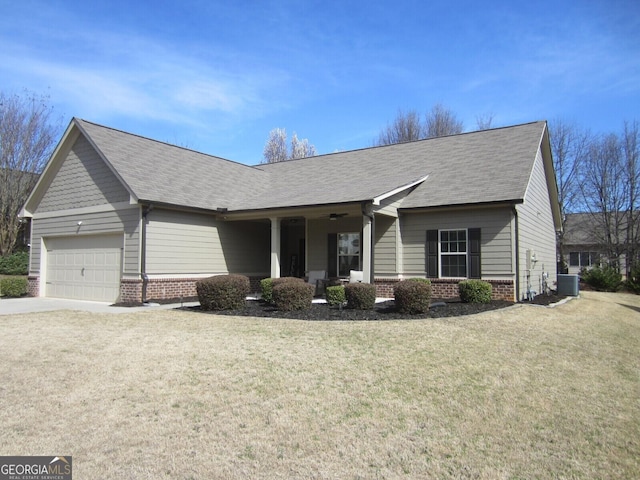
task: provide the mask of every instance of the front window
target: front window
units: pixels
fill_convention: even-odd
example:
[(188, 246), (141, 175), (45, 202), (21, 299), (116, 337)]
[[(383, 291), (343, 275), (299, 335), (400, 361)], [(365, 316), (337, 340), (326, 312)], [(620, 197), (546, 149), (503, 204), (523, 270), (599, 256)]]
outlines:
[(440, 230), (440, 264), (441, 268), (440, 277), (459, 278), (467, 278), (467, 230)]
[(338, 251), (338, 275), (342, 277), (349, 276), (351, 270), (360, 270), (360, 233), (341, 233), (337, 235)]

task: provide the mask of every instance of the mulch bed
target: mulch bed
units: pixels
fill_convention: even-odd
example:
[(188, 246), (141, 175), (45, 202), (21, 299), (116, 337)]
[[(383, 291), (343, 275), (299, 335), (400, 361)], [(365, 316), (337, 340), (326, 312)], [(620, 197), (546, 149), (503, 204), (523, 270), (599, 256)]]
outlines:
[[(438, 318), (465, 316), (508, 307), (515, 304), (511, 302), (494, 300), (487, 304), (477, 304), (463, 303), (456, 299), (441, 300), (437, 299), (432, 299), (430, 310), (424, 314), (409, 315), (397, 312), (395, 308), (395, 302), (391, 300), (376, 304), (375, 310), (358, 310), (335, 307), (330, 307), (327, 303), (318, 304), (314, 303), (310, 309), (301, 311), (284, 312), (278, 310), (272, 305), (260, 300), (247, 300), (245, 308), (237, 310), (213, 311), (202, 310), (200, 306), (186, 307), (179, 307), (180, 310), (206, 314), (237, 316), (247, 316), (265, 318), (276, 318), (297, 319), (311, 321), (341, 320), (348, 321), (358, 320), (364, 321)], [(537, 295), (533, 301), (524, 303), (547, 306), (566, 298), (553, 293), (549, 295)], [(197, 301), (197, 297), (196, 298), (172, 299), (159, 301), (158, 303), (176, 303)], [(140, 306), (140, 303), (126, 303), (117, 306)]]
[(262, 301), (255, 301), (249, 300), (245, 308), (238, 310), (216, 311), (205, 311), (198, 307), (186, 307), (182, 309), (207, 314), (272, 318), (278, 318), (295, 319), (311, 321), (325, 321), (329, 320), (344, 321), (359, 321), (413, 319), (438, 318), (468, 315), (507, 307), (513, 305), (513, 302), (499, 301), (493, 301), (488, 304), (467, 304), (457, 301), (449, 301), (438, 307), (439, 301), (433, 301), (430, 310), (424, 314), (412, 315), (396, 312), (394, 300), (376, 304), (375, 310), (359, 310), (335, 307), (331, 307), (326, 304), (313, 304), (311, 308), (307, 310), (286, 312), (278, 311), (274, 306)]

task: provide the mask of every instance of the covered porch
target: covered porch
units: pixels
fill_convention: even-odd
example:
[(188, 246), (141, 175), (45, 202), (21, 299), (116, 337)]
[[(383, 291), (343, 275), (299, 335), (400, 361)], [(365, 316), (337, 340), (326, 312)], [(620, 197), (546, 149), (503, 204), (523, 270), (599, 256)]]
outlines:
[(268, 218), (258, 218), (256, 212), (236, 213), (225, 216), (224, 220), (229, 222), (240, 221), (259, 221), (268, 223), (270, 231), (269, 277), (274, 278), (290, 276), (303, 278), (307, 276), (309, 271), (324, 271), (327, 279), (347, 279), (351, 270), (361, 271), (364, 283), (373, 283), (376, 272), (376, 245), (383, 237), (392, 237), (394, 241), (393, 249), (387, 251), (386, 255), (393, 258), (393, 266), (396, 266), (395, 245), (397, 218), (377, 212), (372, 202), (359, 202), (361, 203), (339, 204), (269, 212)]

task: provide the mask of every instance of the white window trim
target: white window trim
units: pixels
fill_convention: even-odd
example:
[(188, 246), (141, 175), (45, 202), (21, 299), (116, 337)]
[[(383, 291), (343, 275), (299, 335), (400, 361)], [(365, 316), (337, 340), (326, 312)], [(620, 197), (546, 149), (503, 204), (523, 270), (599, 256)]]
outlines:
[[(452, 228), (450, 229), (438, 229), (438, 272), (439, 278), (454, 279), (467, 279), (469, 274), (469, 237), (468, 228)], [(442, 247), (441, 232), (451, 232), (453, 231), (457, 232), (464, 231), (465, 233), (465, 238), (466, 250), (464, 253), (465, 257), (465, 264), (466, 276), (462, 277), (457, 277), (443, 276), (442, 271), (443, 264), (442, 259), (443, 256), (461, 256), (463, 252), (457, 252), (453, 253), (449, 252), (442, 252)]]

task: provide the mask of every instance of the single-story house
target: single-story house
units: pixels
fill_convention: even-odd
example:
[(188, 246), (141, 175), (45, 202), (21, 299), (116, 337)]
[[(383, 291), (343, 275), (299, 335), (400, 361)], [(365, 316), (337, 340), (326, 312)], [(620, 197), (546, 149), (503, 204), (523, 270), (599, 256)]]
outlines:
[[(564, 269), (568, 274), (580, 274), (583, 269), (589, 269), (600, 264), (613, 263), (618, 265), (622, 274), (626, 277), (627, 257), (626, 253), (627, 241), (627, 212), (621, 212), (617, 215), (612, 215), (609, 221), (612, 223), (610, 242), (613, 244), (607, 249), (607, 237), (605, 229), (606, 217), (600, 213), (583, 212), (567, 214), (565, 219), (562, 243), (562, 251), (558, 251), (558, 259), (560, 263), (560, 268)], [(634, 225), (640, 224), (640, 212), (634, 212)], [(617, 251), (618, 255), (612, 255), (612, 251)]]
[(380, 295), (391, 295), (394, 284), (402, 278), (430, 277), (437, 297), (456, 297), (458, 281), (474, 277), (493, 283), (493, 297), (517, 301), (539, 290), (544, 273), (552, 284), (556, 279), (556, 231), (562, 227), (547, 125), (544, 121), (386, 146), (360, 149), (283, 162), (250, 166), (73, 118), (24, 207), (23, 216), (32, 219), (29, 287), (31, 295), (123, 302), (194, 296), (196, 280), (213, 275), (235, 273), (249, 276), (256, 291), (262, 277), (305, 276), (308, 271), (324, 270), (329, 278), (346, 278), (351, 270), (363, 271), (364, 282), (375, 283)]

